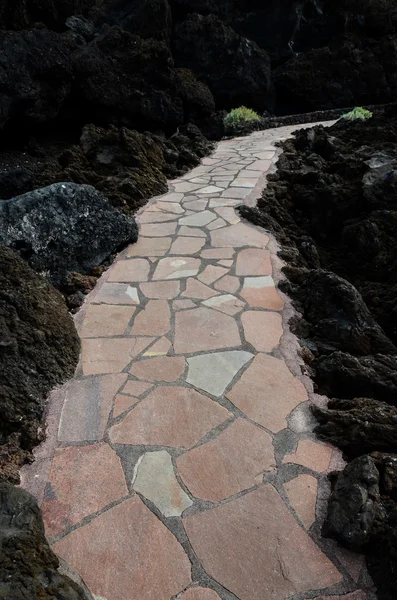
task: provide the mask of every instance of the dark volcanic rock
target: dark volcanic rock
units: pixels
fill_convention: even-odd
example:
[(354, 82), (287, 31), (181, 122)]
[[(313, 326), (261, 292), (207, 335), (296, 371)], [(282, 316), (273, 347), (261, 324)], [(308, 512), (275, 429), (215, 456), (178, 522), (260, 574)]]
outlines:
[(327, 517), (323, 527), (323, 534), (328, 537), (333, 537), (346, 546), (357, 551), (361, 551), (368, 542), (376, 511), (376, 506), (379, 501), (379, 473), (372, 458), (366, 455), (353, 460), (337, 478), (329, 501)]
[(66, 149), (50, 145), (40, 149), (27, 147), (22, 157), (19, 153), (4, 153), (0, 155), (3, 167), (0, 171), (0, 197), (7, 199), (28, 191), (58, 182), (70, 181), (76, 183), (91, 185), (105, 194), (113, 205), (121, 208), (126, 212), (136, 210), (147, 198), (167, 192), (168, 187), (166, 178), (175, 178), (199, 164), (201, 158), (210, 153), (213, 146), (193, 124), (179, 127), (177, 133), (168, 138), (163, 135), (157, 135), (147, 132), (141, 133), (123, 128), (112, 127), (106, 129), (91, 125), (84, 126), (79, 145), (72, 145)]
[(1, 456), (0, 478), (18, 481), (17, 469), (26, 458), (27, 454), (42, 438), (43, 433), (40, 427), (45, 398), (51, 388), (72, 376), (79, 357), (79, 340), (72, 319), (68, 313), (63, 297), (42, 277), (32, 271), (28, 265), (8, 248), (0, 247), (0, 404), (1, 418), (0, 422)]
[(171, 9), (167, 0), (97, 0), (91, 10), (89, 14), (96, 24), (100, 25), (104, 23), (108, 25), (117, 25), (130, 32), (138, 35), (144, 38), (152, 38), (162, 40), (169, 40), (171, 34), (172, 18)]
[(377, 597), (381, 600), (395, 600), (397, 592), (396, 566), (397, 562), (397, 454), (375, 453), (354, 459), (337, 477), (334, 483), (326, 520), (323, 529), (324, 534), (335, 539), (352, 550), (367, 553), (367, 560), (370, 572), (376, 583)]
[(57, 31), (65, 29), (65, 23), (67, 18), (73, 15), (83, 15), (97, 0), (2, 0), (0, 7), (0, 29), (13, 29), (20, 30), (43, 24), (49, 28)]
[(302, 303), (306, 320), (310, 323), (310, 336), (317, 345), (324, 345), (324, 350), (331, 351), (337, 349), (357, 355), (366, 355), (379, 352), (386, 353), (397, 353), (397, 349), (386, 336), (373, 317), (356, 288), (346, 280), (329, 271), (313, 270), (304, 282), (301, 289)]
[(0, 130), (5, 124), (15, 129), (51, 122), (58, 117), (71, 92), (73, 76), (70, 54), (74, 45), (68, 37), (64, 37), (44, 29), (34, 29), (30, 31), (14, 32), (0, 32)]
[(27, 193), (13, 199), (0, 203), (0, 242), (18, 251), (33, 269), (43, 274), (55, 285), (62, 288), (67, 280), (68, 273), (75, 271), (82, 273), (89, 274), (93, 268), (99, 265), (113, 253), (130, 242), (137, 241), (138, 230), (134, 219), (126, 216), (110, 205), (106, 197), (91, 186), (78, 185), (71, 183), (59, 183)]
[(87, 589), (80, 586), (59, 571), (59, 560), (51, 549), (45, 537), (44, 526), (39, 507), (34, 497), (24, 490), (2, 482), (0, 489), (0, 597), (9, 600), (89, 600), (93, 600)]
[(329, 396), (340, 396), (350, 398), (366, 396), (381, 400), (393, 405), (397, 405), (397, 356), (380, 355), (356, 357), (342, 352), (335, 352), (328, 356), (320, 357), (316, 363), (317, 381), (323, 391)]
[(199, 79), (203, 80), (209, 87), (214, 96), (218, 108), (230, 109), (243, 104), (247, 104), (262, 111), (273, 107), (272, 87), (270, 73), (270, 61), (265, 51), (261, 49), (254, 43), (242, 37), (216, 17), (194, 14), (189, 16), (184, 22), (176, 26), (173, 41), (174, 54), (177, 65), (191, 69)]
[(397, 408), (383, 402), (369, 398), (355, 398), (350, 400), (340, 399), (333, 399), (329, 401), (327, 409), (313, 405), (312, 410), (320, 424), (316, 427), (315, 431), (319, 437), (341, 448), (346, 456), (351, 459), (364, 454), (377, 451), (397, 453)]

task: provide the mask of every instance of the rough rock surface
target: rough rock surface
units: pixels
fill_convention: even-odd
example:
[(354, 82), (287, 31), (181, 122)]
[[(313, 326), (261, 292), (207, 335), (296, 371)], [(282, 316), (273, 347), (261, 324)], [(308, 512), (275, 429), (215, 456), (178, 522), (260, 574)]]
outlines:
[(85, 587), (77, 584), (58, 570), (59, 560), (50, 548), (45, 536), (43, 521), (40, 510), (35, 499), (23, 489), (14, 487), (9, 484), (0, 483), (0, 597), (10, 600), (52, 600), (56, 598), (63, 600), (92, 600), (92, 596)]
[(52, 387), (72, 376), (79, 357), (79, 340), (72, 319), (68, 313), (63, 297), (42, 277), (32, 271), (26, 263), (8, 248), (0, 247), (0, 329), (1, 333), (0, 354), (1, 365), (0, 374), (0, 408), (2, 417), (0, 427), (1, 446), (0, 479), (18, 482), (18, 469), (24, 461), (32, 448), (40, 441), (43, 432), (40, 427), (45, 398)]
[(137, 240), (138, 229), (134, 219), (126, 216), (111, 206), (105, 196), (92, 187), (70, 183), (58, 183), (0, 203), (0, 242), (18, 251), (34, 270), (45, 275), (56, 287), (62, 288), (66, 285), (69, 273), (74, 272), (89, 274), (93, 268), (99, 265), (113, 253), (126, 244)]

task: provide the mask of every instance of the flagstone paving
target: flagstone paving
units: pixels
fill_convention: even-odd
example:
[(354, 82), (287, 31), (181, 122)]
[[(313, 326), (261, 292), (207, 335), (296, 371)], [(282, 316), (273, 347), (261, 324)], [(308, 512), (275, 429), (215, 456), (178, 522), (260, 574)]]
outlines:
[(320, 531), (329, 490), (327, 473), (344, 465), (337, 450), (316, 440), (308, 406), (315, 398), (309, 379), (304, 376), (295, 341), (286, 324), (293, 308), (276, 286), (280, 276), (277, 246), (271, 234), (240, 219), (236, 206), (245, 203), (253, 207), (278, 157), (276, 142), (289, 136), (295, 127), (287, 127), (220, 142), (212, 156), (204, 159), (199, 167), (170, 183), (170, 192), (152, 200), (137, 216), (141, 231), (138, 242), (122, 252), (88, 297), (76, 320), (82, 342), (82, 357), (74, 379), (54, 394), (49, 406), (47, 441), (37, 450), (37, 462), (22, 471), (22, 482), (37, 495), (42, 505), (46, 531), (54, 550), (82, 577), (97, 600), (284, 600), (325, 599), (368, 600), (374, 596), (362, 557), (338, 548), (334, 542), (322, 538)]

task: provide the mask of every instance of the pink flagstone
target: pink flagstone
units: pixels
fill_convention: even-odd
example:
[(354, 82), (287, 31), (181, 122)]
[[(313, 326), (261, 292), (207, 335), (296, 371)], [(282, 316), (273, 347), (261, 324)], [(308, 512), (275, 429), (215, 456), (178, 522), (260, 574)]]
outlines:
[(149, 262), (145, 259), (139, 258), (126, 260), (119, 260), (111, 267), (108, 278), (108, 282), (125, 282), (129, 283), (147, 281), (150, 267)]
[(332, 452), (331, 447), (311, 440), (299, 440), (296, 452), (284, 457), (283, 463), (293, 463), (301, 465), (320, 473), (326, 472), (329, 466)]
[(185, 359), (182, 357), (156, 356), (156, 357), (140, 361), (133, 364), (130, 370), (130, 373), (139, 379), (142, 379), (148, 381), (173, 382), (179, 379), (185, 370)]
[(258, 354), (240, 379), (226, 395), (228, 399), (232, 402), (244, 413), (253, 420), (275, 433), (286, 427), (287, 423), (286, 419), (290, 412), (303, 401), (307, 400), (307, 393), (302, 383), (292, 375), (284, 361), (265, 354)]
[(180, 295), (183, 297), (193, 298), (198, 299), (205, 300), (211, 297), (215, 296), (219, 294), (219, 292), (215, 291), (209, 287), (197, 280), (192, 278), (188, 278), (186, 284), (186, 290)]
[(289, 499), (291, 505), (306, 528), (309, 529), (316, 519), (317, 483), (317, 479), (310, 475), (302, 474), (284, 484), (284, 487)]
[(191, 583), (191, 566), (188, 557), (174, 536), (136, 495), (103, 513), (84, 526), (74, 531), (53, 545), (54, 551), (79, 573), (93, 594), (98, 598), (109, 600), (123, 600), (135, 598), (141, 600), (168, 600), (185, 589)]
[(128, 395), (118, 394), (114, 401), (113, 414), (113, 418), (117, 417), (130, 408), (136, 404), (140, 399)]
[(179, 295), (180, 289), (180, 281), (157, 281), (155, 282), (150, 282), (142, 283), (140, 286), (141, 291), (147, 298), (156, 299), (172, 299)]
[(110, 431), (111, 443), (137, 445), (156, 445), (173, 447), (190, 448), (215, 427), (216, 427), (232, 416), (226, 409), (194, 390), (182, 387), (166, 387), (160, 386), (150, 392), (147, 397), (128, 413), (121, 423), (113, 426)]
[(149, 301), (143, 310), (135, 317), (132, 329), (132, 335), (143, 336), (160, 336), (169, 332), (171, 327), (170, 320), (170, 310), (168, 302), (165, 300), (149, 300)]
[(88, 305), (80, 331), (80, 336), (84, 338), (95, 337), (105, 337), (122, 335), (125, 331), (136, 309), (135, 307), (123, 306), (115, 306), (105, 304), (101, 305)]
[(241, 316), (241, 320), (243, 325), (245, 338), (257, 351), (264, 352), (271, 352), (273, 348), (279, 344), (283, 331), (281, 314), (268, 311), (246, 311)]
[(272, 275), (272, 267), (270, 259), (270, 252), (267, 250), (252, 248), (248, 248), (239, 252), (237, 259), (236, 271), (236, 275), (240, 276), (244, 276), (251, 275), (249, 276)]
[(82, 364), (83, 374), (87, 375), (111, 373), (119, 373), (128, 365), (130, 361), (142, 352), (154, 339), (150, 337), (144, 338), (94, 338), (82, 340)]
[(241, 340), (237, 325), (233, 318), (220, 312), (204, 307), (180, 312), (175, 314), (175, 328), (174, 349), (176, 354), (185, 354), (193, 352), (204, 351), (227, 348), (234, 348), (240, 346)]

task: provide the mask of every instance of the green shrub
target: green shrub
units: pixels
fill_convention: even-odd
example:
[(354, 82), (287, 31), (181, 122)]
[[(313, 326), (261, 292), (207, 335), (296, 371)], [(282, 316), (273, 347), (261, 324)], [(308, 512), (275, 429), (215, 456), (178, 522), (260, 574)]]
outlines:
[(370, 111), (362, 107), (356, 107), (351, 111), (343, 115), (341, 119), (351, 120), (355, 120), (359, 119), (362, 120), (366, 120), (372, 117), (373, 113)]
[(244, 106), (231, 110), (224, 119), (225, 130), (227, 134), (232, 134), (240, 132), (244, 127), (252, 123), (260, 121), (260, 117), (255, 111)]

